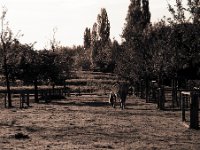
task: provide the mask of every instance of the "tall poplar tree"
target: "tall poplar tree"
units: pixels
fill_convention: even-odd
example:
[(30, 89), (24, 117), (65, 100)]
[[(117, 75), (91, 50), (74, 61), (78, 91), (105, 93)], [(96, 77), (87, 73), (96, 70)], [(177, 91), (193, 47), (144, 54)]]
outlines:
[(92, 31), (91, 34), (91, 50), (92, 48), (91, 52), (92, 64), (93, 68), (95, 64), (95, 59), (98, 53), (98, 42), (99, 44), (98, 40), (99, 38), (97, 30), (97, 25), (96, 21), (93, 25)]
[[(144, 36), (144, 32), (147, 28), (150, 23), (151, 13), (150, 15), (149, 6), (149, 1), (147, 0), (131, 0), (131, 2), (129, 6), (128, 13), (126, 18), (126, 22), (125, 27), (122, 34), (122, 38), (124, 39), (124, 50), (124, 54), (127, 60), (131, 60), (129, 61), (123, 61), (129, 63), (128, 65), (123, 65), (127, 67), (125, 76), (132, 78), (134, 78), (139, 77), (139, 73), (141, 76), (144, 72), (145, 66), (145, 61), (147, 50), (144, 43), (143, 44)], [(134, 79), (137, 80), (139, 79)]]
[(124, 40), (123, 47), (124, 51), (122, 55), (123, 55), (124, 59), (118, 60), (122, 62), (118, 62), (119, 65), (121, 69), (118, 71), (120, 74), (120, 70), (122, 70), (121, 73), (123, 76), (134, 82), (137, 82), (141, 80), (141, 79), (145, 79), (147, 75), (147, 66), (148, 64), (146, 60), (148, 51), (148, 47), (145, 46), (144, 37), (146, 31), (150, 22), (151, 15), (149, 9), (149, 1), (147, 0), (131, 0), (128, 10), (127, 16), (126, 19), (126, 23), (124, 29), (122, 33), (122, 37)]
[(189, 8), (189, 12), (192, 14), (193, 20), (193, 22), (196, 24), (200, 24), (200, 0), (188, 0), (188, 5), (190, 9)]
[(101, 12), (97, 17), (98, 31), (98, 33), (100, 37), (100, 41), (102, 45), (102, 47), (104, 47), (106, 43), (107, 42), (108, 42), (110, 34), (110, 21), (109, 23), (107, 12), (105, 8), (103, 8), (102, 7)]
[(84, 34), (84, 48), (86, 49), (90, 48), (91, 44), (91, 35), (90, 28), (86, 28)]
[(122, 36), (126, 41), (132, 41), (137, 35), (139, 33), (143, 32), (143, 31), (147, 26), (150, 22), (151, 15), (149, 9), (149, 1), (147, 0), (142, 0), (142, 4), (141, 5), (141, 0), (131, 0), (131, 2), (129, 6), (128, 13), (126, 18), (126, 22), (125, 27), (123, 31)]
[(110, 23), (108, 17), (107, 12), (105, 8), (102, 8), (100, 14), (97, 15), (97, 23), (94, 23), (91, 35), (91, 44), (92, 50), (91, 54), (93, 62), (94, 69), (96, 70), (102, 71), (106, 69), (109, 65), (111, 63), (112, 55), (110, 35)]

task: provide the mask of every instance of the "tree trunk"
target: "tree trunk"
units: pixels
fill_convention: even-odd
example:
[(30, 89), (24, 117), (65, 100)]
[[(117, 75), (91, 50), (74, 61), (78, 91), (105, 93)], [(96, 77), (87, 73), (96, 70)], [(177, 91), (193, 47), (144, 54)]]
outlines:
[(54, 82), (52, 86), (53, 94), (54, 96), (55, 94), (55, 86)]
[(6, 61), (7, 63), (6, 57), (5, 55), (4, 62), (4, 67), (5, 71), (4, 74), (6, 78), (6, 85), (7, 89), (8, 103), (8, 108), (12, 107), (11, 93), (10, 86), (9, 76), (8, 71), (7, 65)]
[(147, 75), (145, 78), (145, 94), (146, 102), (149, 102), (149, 77)]
[(173, 80), (172, 91), (172, 107), (175, 108), (175, 103), (178, 107), (177, 93), (177, 78), (176, 76)]
[(198, 91), (192, 93), (192, 97), (190, 105), (190, 128), (193, 129), (199, 129), (199, 91), (197, 92)]
[(145, 90), (144, 85), (144, 81), (142, 79), (140, 82), (141, 89), (140, 87), (141, 93), (140, 98), (143, 99), (145, 98), (145, 94), (144, 96), (145, 92), (144, 94)]
[(35, 92), (34, 90), (35, 96), (35, 103), (39, 103), (38, 94), (38, 83), (37, 79), (35, 79), (34, 84), (34, 88)]

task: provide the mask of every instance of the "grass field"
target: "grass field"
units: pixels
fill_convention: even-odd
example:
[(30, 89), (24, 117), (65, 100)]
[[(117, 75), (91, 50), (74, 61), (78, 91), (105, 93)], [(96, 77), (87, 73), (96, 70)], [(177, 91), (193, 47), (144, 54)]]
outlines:
[(1, 103), (0, 124), (0, 149), (5, 150), (22, 150), (26, 149), (43, 150), (86, 149), (116, 149), (120, 150), (137, 149), (157, 149), (196, 150), (200, 149), (200, 130), (192, 130), (185, 127), (181, 122), (181, 113), (178, 111), (158, 111), (155, 104), (148, 104), (141, 100), (134, 97), (129, 97), (127, 101), (127, 106), (125, 110), (121, 110), (118, 105), (116, 109), (111, 107), (107, 101), (109, 97), (87, 96), (83, 96), (79, 97), (73, 96), (61, 101), (54, 101), (48, 104), (31, 104), (32, 108), (24, 109), (15, 108), (9, 109), (4, 109)]

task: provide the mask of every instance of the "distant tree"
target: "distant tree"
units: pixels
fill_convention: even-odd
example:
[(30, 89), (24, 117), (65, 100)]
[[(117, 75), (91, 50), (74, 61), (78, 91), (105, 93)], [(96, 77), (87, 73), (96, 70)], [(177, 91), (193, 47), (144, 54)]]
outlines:
[(126, 79), (134, 82), (139, 80), (139, 74), (140, 69), (138, 68), (142, 67), (139, 65), (142, 63), (138, 62), (142, 60), (137, 57), (139, 56), (134, 53), (136, 52), (129, 48), (128, 47), (125, 42), (121, 44), (120, 48), (120, 52), (118, 56), (117, 56), (115, 72), (122, 77)]
[(69, 69), (69, 71), (72, 70), (79, 70), (81, 65), (80, 64), (84, 51), (83, 46), (79, 46), (67, 47), (61, 47), (63, 46), (59, 47), (58, 51), (59, 55), (59, 57), (62, 57), (62, 60), (65, 62)]
[(19, 79), (24, 81), (21, 77), (21, 75), (22, 71), (20, 67), (22, 61), (23, 62), (26, 58), (27, 60), (28, 61), (24, 63), (28, 63), (34, 58), (32, 58), (32, 54), (33, 56), (35, 52), (33, 50), (33, 45), (25, 44), (21, 44), (19, 41), (15, 40), (15, 41), (11, 46), (9, 52), (10, 50), (9, 57), (11, 59), (8, 59), (8, 69), (10, 73), (10, 78), (13, 79), (13, 82), (15, 79)]
[[(169, 22), (172, 29), (170, 40), (171, 45), (173, 45), (172, 49), (174, 53), (174, 68), (176, 75), (178, 70), (184, 66), (184, 65), (190, 57), (192, 53), (196, 55), (198, 50), (198, 43), (199, 43), (198, 39), (199, 39), (197, 35), (200, 34), (199, 27), (198, 29), (199, 23), (198, 25), (199, 21), (200, 10), (199, 12), (200, 5), (200, 1), (198, 0), (188, 0), (188, 8), (183, 7), (182, 0), (177, 0), (176, 3), (175, 7), (173, 7), (169, 4), (168, 3), (169, 9), (170, 14), (171, 12), (173, 19), (169, 18), (170, 22)], [(189, 22), (189, 21), (185, 16), (186, 11), (189, 11), (191, 15), (192, 16), (188, 17), (193, 19), (193, 23)], [(192, 46), (196, 45), (196, 47)], [(193, 41), (192, 39), (193, 36)], [(192, 49), (190, 48), (193, 47)]]
[[(55, 69), (56, 70), (52, 79), (53, 79), (52, 81), (57, 85), (65, 85), (65, 81), (68, 77), (69, 78), (71, 70), (72, 70), (72, 67), (74, 63), (72, 51), (68, 49), (67, 47), (60, 47), (56, 52), (54, 60), (55, 66), (54, 65)], [(73, 51), (78, 51), (76, 50), (83, 47), (81, 47), (77, 46)], [(52, 71), (54, 68), (51, 68)]]
[(82, 47), (80, 47), (80, 49), (76, 56), (76, 68), (79, 70), (92, 70), (93, 66), (92, 63), (93, 65), (92, 61), (93, 63), (91, 56), (91, 50), (92, 50), (91, 48), (85, 49)]
[(119, 44), (117, 40), (113, 39), (115, 40), (112, 42), (112, 59), (111, 59), (113, 64), (116, 64), (118, 59), (120, 59), (119, 56), (122, 51), (121, 45)]
[(125, 27), (122, 34), (122, 38), (124, 38), (126, 42), (131, 41), (132, 41), (135, 36), (135, 34), (141, 31), (143, 19), (141, 7), (141, 0), (131, 0), (131, 2), (128, 9), (128, 14), (127, 14)]
[(97, 23), (94, 23), (92, 30), (91, 37), (91, 55), (93, 68), (96, 70), (103, 71), (107, 70), (107, 69), (112, 61), (111, 60), (112, 54), (112, 49), (111, 51), (112, 44), (109, 35), (110, 37), (110, 24), (107, 13), (105, 8), (102, 8), (100, 14), (98, 14), (97, 19)]
[(95, 42), (99, 40), (99, 36), (98, 31), (97, 24), (96, 21), (93, 25), (91, 35), (91, 41), (92, 47), (95, 43)]
[(59, 44), (60, 42), (56, 40), (55, 36), (57, 31), (57, 28), (53, 28), (53, 35), (51, 40), (50, 41), (50, 49), (54, 52), (59, 46)]
[(167, 24), (165, 20), (161, 20), (161, 21), (156, 23), (148, 29), (148, 31), (145, 35), (145, 41), (146, 45), (148, 48), (147, 59), (146, 61), (148, 65), (146, 66), (148, 67), (147, 69), (149, 73), (155, 79), (157, 79), (159, 87), (160, 87), (163, 82), (163, 80), (164, 76), (169, 75), (170, 69), (172, 67), (170, 62), (173, 55), (173, 53), (170, 48), (171, 46), (170, 41), (171, 31), (171, 27), (169, 26), (167, 26)]
[(131, 0), (131, 4), (129, 5), (128, 14), (127, 14), (125, 27), (122, 34), (122, 38), (125, 40), (126, 44), (126, 46), (129, 46), (133, 51), (137, 49), (139, 53), (142, 49), (142, 38), (144, 30), (147, 28), (150, 23), (150, 19), (151, 15), (149, 9), (149, 4), (148, 0), (142, 0), (142, 6), (141, 4), (141, 0)]
[(128, 13), (126, 18), (126, 22), (125, 27), (122, 34), (122, 37), (125, 41), (128, 45), (128, 43), (134, 45), (134, 47), (139, 47), (139, 42), (144, 30), (147, 28), (150, 23), (151, 13), (150, 15), (149, 6), (149, 1), (147, 0), (142, 0), (142, 6), (141, 4), (141, 0), (131, 0), (131, 2), (129, 6)]
[[(168, 2), (168, 9), (170, 13), (171, 13), (173, 18), (172, 18), (173, 20), (169, 23), (173, 23), (173, 22), (177, 24), (178, 23), (184, 23), (189, 22), (189, 21), (191, 18), (194, 24), (199, 24), (200, 22), (200, 0), (186, 0), (188, 1), (187, 6), (189, 7), (184, 7), (183, 4), (182, 0), (176, 0), (176, 5), (175, 3), (174, 7), (170, 4)], [(185, 12), (189, 12), (191, 16), (187, 19), (185, 14), (187, 13)]]
[[(60, 47), (60, 50), (59, 51), (57, 60), (60, 60), (60, 64), (63, 72), (64, 72), (64, 75), (67, 79), (70, 75), (70, 73), (73, 69), (74, 61), (73, 57), (74, 55), (74, 50), (69, 49), (66, 47)], [(80, 49), (82, 49), (82, 46), (77, 46), (75, 50), (78, 51)]]
[[(144, 34), (150, 23), (150, 17), (151, 17), (149, 9), (149, 1), (147, 0), (131, 0), (131, 2), (129, 6), (128, 13), (126, 18), (126, 22), (125, 27), (122, 34), (122, 38), (124, 39), (124, 47), (123, 45), (125, 57), (131, 57), (125, 59), (130, 60), (132, 61), (130, 62), (126, 62), (130, 65), (125, 65), (124, 63), (124, 67), (128, 67), (132, 66), (134, 68), (127, 69), (129, 68), (126, 69), (128, 74), (124, 76), (126, 76), (132, 78), (134, 74), (135, 77), (136, 77), (143, 76), (141, 72), (145, 72), (147, 63), (145, 61), (147, 57), (147, 50), (145, 46), (144, 39)], [(139, 64), (140, 67), (137, 66), (136, 63)], [(133, 64), (131, 66), (130, 64), (131, 62)], [(139, 78), (134, 78), (138, 80), (139, 80)], [(128, 54), (130, 55), (125, 55)]]
[(200, 29), (198, 24), (194, 24), (187, 22), (189, 23), (177, 24), (176, 24), (170, 27), (173, 29), (171, 30), (171, 34), (169, 38), (170, 46), (172, 48), (170, 48), (172, 55), (170, 61), (172, 68), (171, 72), (172, 72), (174, 77), (178, 78), (178, 71), (189, 65), (193, 64), (197, 57), (199, 57), (200, 39), (199, 40)]
[(193, 23), (198, 24), (200, 24), (200, 0), (188, 0), (189, 11), (192, 15), (193, 21)]
[(43, 81), (44, 77), (42, 65), (42, 61), (38, 52), (34, 51), (32, 46), (28, 45), (23, 45), (21, 44), (14, 48), (17, 49), (18, 49), (19, 53), (18, 54), (19, 62), (17, 63), (16, 64), (19, 71), (18, 71), (16, 75), (18, 79), (22, 80), (23, 81), (25, 85), (34, 85), (35, 101), (37, 103), (39, 102), (38, 95), (38, 90), (39, 82)]
[(91, 52), (92, 66), (95, 67), (95, 64), (96, 60), (95, 60), (98, 54), (98, 50), (100, 46), (99, 45), (99, 37), (97, 29), (97, 23), (94, 23), (93, 26), (91, 36), (91, 50), (92, 48)]
[(142, 7), (143, 21), (143, 27), (144, 29), (149, 25), (151, 17), (151, 14), (149, 8), (149, 0), (142, 0)]
[[(184, 80), (183, 75), (179, 74), (180, 71), (192, 66), (199, 56), (199, 40), (198, 36), (200, 33), (200, 31), (197, 23), (192, 23), (187, 19), (185, 14), (186, 10), (190, 10), (192, 9), (187, 9), (183, 7), (182, 0), (177, 0), (176, 3), (175, 8), (169, 4), (169, 10), (172, 14), (172, 18), (168, 18), (168, 26), (164, 20), (154, 25), (151, 30), (147, 36), (149, 36), (148, 41), (148, 46), (152, 55), (152, 59), (151, 63), (153, 74), (155, 74), (157, 77), (159, 85), (163, 84), (162, 80), (165, 75), (168, 79), (172, 79), (173, 95), (172, 93), (173, 101), (173, 107), (176, 101), (178, 105), (177, 98), (177, 89), (179, 85), (181, 85)], [(190, 18), (194, 18), (192, 13)], [(193, 71), (196, 72), (198, 71)]]
[(10, 28), (8, 26), (5, 21), (6, 17), (7, 9), (5, 8), (3, 8), (1, 19), (1, 25), (0, 42), (0, 51), (2, 58), (1, 56), (2, 71), (5, 77), (6, 81), (7, 92), (8, 98), (8, 107), (12, 107), (11, 93), (10, 86), (10, 81), (11, 73), (8, 67), (8, 63), (9, 59), (13, 59), (12, 58), (8, 56), (12, 53), (11, 50), (11, 46), (16, 42), (17, 34), (15, 38)]
[(102, 8), (101, 11), (100, 15), (99, 13), (97, 17), (98, 32), (100, 39), (100, 41), (103, 48), (109, 40), (110, 32), (110, 23), (108, 17), (107, 12), (105, 8)]
[[(172, 24), (174, 20), (174, 22), (175, 24), (180, 23), (184, 23), (186, 22), (185, 11), (186, 9), (183, 7), (182, 0), (176, 0), (176, 3), (175, 8), (170, 5), (172, 4), (168, 4), (168, 9), (171, 14), (173, 18), (173, 21), (169, 23), (171, 23)], [(176, 7), (176, 11), (175, 9)]]
[(84, 34), (84, 48), (86, 49), (90, 48), (91, 44), (91, 35), (90, 28), (86, 28)]
[(68, 65), (70, 65), (66, 62), (69, 60), (64, 60), (68, 58), (60, 55), (65, 53), (60, 51), (56, 51), (52, 52), (53, 51), (42, 50), (44, 51), (39, 51), (40, 63), (42, 79), (43, 82), (46, 82), (53, 86), (51, 87), (54, 89), (56, 84), (57, 86), (58, 84), (63, 85), (64, 83), (65, 77), (68, 75), (69, 71)]
[(81, 69), (85, 70), (89, 70), (93, 68), (92, 65), (92, 55), (91, 57), (92, 53), (92, 44), (94, 41), (92, 43), (92, 34), (90, 30), (90, 28), (86, 28), (84, 34), (84, 50), (79, 53), (80, 54), (79, 56), (78, 63), (80, 67), (81, 65)]
[[(126, 18), (126, 23), (122, 33), (122, 37), (124, 41), (123, 46), (123, 52), (122, 56), (125, 57), (122, 62), (120, 59), (117, 65), (123, 67), (121, 73), (120, 72), (121, 68), (119, 71), (120, 75), (121, 74), (133, 82), (139, 82), (142, 80), (146, 82), (147, 84), (148, 74), (148, 65), (149, 65), (147, 60), (148, 56), (148, 46), (146, 46), (145, 39), (144, 37), (148, 29), (150, 22), (151, 15), (149, 9), (149, 1), (147, 0), (131, 0), (131, 2), (129, 6), (128, 11)], [(125, 64), (119, 64), (120, 61)]]
[(17, 66), (19, 71), (17, 75), (17, 78), (23, 81), (24, 81), (25, 84), (30, 85), (34, 84), (35, 94), (35, 103), (39, 102), (38, 97), (38, 86), (41, 84), (48, 84), (52, 85), (53, 89), (55, 85), (65, 85), (65, 81), (69, 76), (71, 67), (73, 62), (72, 59), (71, 54), (64, 48), (57, 49), (56, 51), (50, 51), (44, 50), (38, 51), (34, 51), (33, 48), (27, 45), (20, 45), (19, 44), (18, 49), (20, 49), (19, 58), (19, 63), (17, 63)]

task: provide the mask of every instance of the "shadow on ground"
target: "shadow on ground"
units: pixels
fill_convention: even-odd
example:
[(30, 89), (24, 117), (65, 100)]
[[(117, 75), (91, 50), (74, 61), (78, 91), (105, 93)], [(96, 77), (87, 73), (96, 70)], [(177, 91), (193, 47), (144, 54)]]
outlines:
[(107, 106), (111, 105), (107, 102), (68, 102), (54, 101), (55, 102), (51, 102), (51, 104), (56, 105), (72, 106), (84, 106), (99, 107)]

